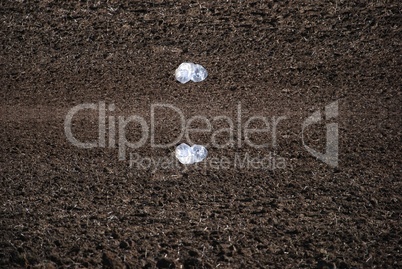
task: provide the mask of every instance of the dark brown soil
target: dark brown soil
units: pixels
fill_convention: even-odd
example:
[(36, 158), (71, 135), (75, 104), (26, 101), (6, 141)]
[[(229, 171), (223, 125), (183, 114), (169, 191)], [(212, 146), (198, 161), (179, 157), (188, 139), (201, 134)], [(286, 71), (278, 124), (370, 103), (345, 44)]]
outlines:
[[(0, 164), (0, 268), (78, 268), (82, 267), (129, 268), (402, 268), (401, 106), (401, 52), (402, 22), (400, 1), (325, 1), (203, 1), (135, 1), (128, 5), (115, 1), (5, 1), (0, 2), (1, 25), (0, 78), (1, 91), (0, 116), (1, 129)], [(201, 114), (211, 120), (217, 116), (228, 116), (235, 122), (234, 145), (221, 148), (208, 145), (209, 156), (203, 163), (186, 167), (176, 163), (162, 169), (148, 165), (151, 159), (169, 158), (173, 160), (174, 145), (168, 148), (152, 148), (150, 138), (138, 149), (127, 148), (126, 160), (118, 160), (118, 148), (109, 147), (107, 134), (105, 147), (85, 149), (72, 145), (65, 135), (64, 124), (68, 111), (80, 103), (115, 104), (115, 111), (108, 111), (106, 117), (141, 116), (150, 125), (152, 104), (170, 104), (181, 110), (187, 118)], [(339, 127), (339, 165), (334, 168), (312, 156), (302, 144), (302, 124), (309, 116), (338, 100), (338, 117), (329, 121), (323, 121), (305, 131), (305, 143), (319, 152), (325, 152), (326, 123), (337, 122)], [(276, 148), (268, 133), (253, 134), (254, 143), (269, 142), (269, 146), (259, 150), (248, 145), (243, 135), (238, 133), (237, 110), (240, 105), (243, 126), (250, 116), (287, 117), (278, 124)], [(155, 142), (168, 143), (180, 134), (180, 121), (173, 110), (161, 109), (156, 115)], [(98, 113), (87, 110), (74, 117), (72, 128), (76, 137), (84, 142), (98, 139)], [(210, 73), (204, 82), (181, 84), (175, 81), (173, 72), (184, 60), (203, 64)], [(236, 158), (248, 156), (257, 159), (273, 153), (282, 158), (283, 164), (259, 167), (235, 165)], [(132, 123), (125, 129), (130, 142), (141, 139), (140, 125)], [(191, 135), (193, 141), (204, 145), (212, 141), (211, 134)], [(213, 121), (212, 129), (228, 128), (228, 121)], [(223, 145), (229, 134), (223, 132), (214, 138)], [(219, 167), (215, 162), (223, 159), (230, 161), (227, 167)], [(129, 162), (130, 154), (143, 162)]]

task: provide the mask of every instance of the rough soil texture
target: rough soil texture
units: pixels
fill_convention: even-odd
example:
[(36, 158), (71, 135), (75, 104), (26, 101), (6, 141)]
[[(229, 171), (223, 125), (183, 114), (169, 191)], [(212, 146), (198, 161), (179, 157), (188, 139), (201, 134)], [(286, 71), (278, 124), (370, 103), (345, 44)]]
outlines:
[[(402, 22), (400, 1), (305, 1), (135, 1), (130, 4), (113, 1), (5, 1), (0, 2), (1, 29), (0, 74), (1, 95), (0, 106), (1, 139), (0, 152), (0, 268), (7, 268), (291, 268), (402, 268), (401, 109), (401, 39)], [(163, 149), (151, 146), (151, 132), (156, 143), (186, 142), (186, 138), (174, 141), (180, 135), (181, 127), (178, 113), (167, 107), (155, 110), (153, 132), (151, 128), (151, 106), (158, 103), (171, 105), (179, 109), (187, 120), (196, 115), (204, 116), (211, 121), (212, 133), (191, 133), (191, 141), (207, 145), (209, 156), (203, 163), (186, 167), (176, 162), (157, 167), (151, 162), (157, 160), (174, 160), (175, 144)], [(106, 112), (105, 147), (78, 148), (67, 139), (64, 126), (67, 113), (76, 105), (90, 103), (100, 106), (115, 106)], [(313, 156), (305, 149), (302, 138), (302, 123), (316, 111), (321, 111), (322, 120), (304, 130), (304, 143), (318, 152), (325, 152), (326, 127), (337, 122), (339, 137), (339, 165), (334, 168)], [(148, 138), (138, 149), (127, 147), (126, 160), (119, 160), (119, 119), (123, 121), (131, 116), (141, 117), (147, 122)], [(79, 112), (72, 119), (72, 132), (77, 139), (88, 142), (98, 140), (99, 111), (87, 109)], [(179, 84), (174, 78), (174, 69), (183, 61), (200, 62), (209, 72), (208, 78), (200, 83)], [(251, 116), (263, 116), (269, 119), (270, 131), (250, 134), (250, 141), (256, 144), (267, 143), (263, 148), (251, 147), (246, 140), (243, 127)], [(124, 129), (127, 139), (133, 143), (144, 135), (138, 121), (129, 123)], [(338, 116), (325, 120), (325, 107), (338, 101)], [(226, 116), (233, 120), (233, 143), (222, 148), (217, 147), (230, 141), (229, 122), (227, 118), (212, 120), (218, 116)], [(270, 154), (280, 163), (258, 166), (258, 161)], [(115, 123), (116, 141), (109, 144), (110, 134), (109, 122)], [(251, 123), (260, 129), (266, 127), (261, 118)], [(272, 120), (284, 116), (274, 132)], [(193, 127), (205, 127), (205, 121), (193, 121)], [(253, 159), (251, 164), (239, 165), (246, 157)], [(240, 107), (242, 128), (238, 128), (238, 111)]]

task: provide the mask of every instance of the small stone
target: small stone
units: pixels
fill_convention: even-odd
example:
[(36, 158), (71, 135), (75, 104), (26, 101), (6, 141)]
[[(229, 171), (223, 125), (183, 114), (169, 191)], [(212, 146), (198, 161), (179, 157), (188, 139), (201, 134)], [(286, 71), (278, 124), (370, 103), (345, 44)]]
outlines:
[(202, 65), (189, 62), (185, 62), (181, 64), (180, 64), (178, 68), (175, 71), (175, 76), (176, 80), (183, 84), (186, 83), (191, 80), (194, 82), (199, 82), (205, 80), (208, 75), (208, 73), (204, 67)]
[(194, 68), (194, 64), (192, 63), (183, 63), (176, 69), (175, 74), (175, 76), (176, 80), (183, 84), (186, 83), (191, 80)]
[(208, 73), (204, 67), (198, 64), (195, 64), (193, 68), (193, 74), (191, 78), (192, 81), (195, 82), (199, 82), (205, 80), (208, 75)]

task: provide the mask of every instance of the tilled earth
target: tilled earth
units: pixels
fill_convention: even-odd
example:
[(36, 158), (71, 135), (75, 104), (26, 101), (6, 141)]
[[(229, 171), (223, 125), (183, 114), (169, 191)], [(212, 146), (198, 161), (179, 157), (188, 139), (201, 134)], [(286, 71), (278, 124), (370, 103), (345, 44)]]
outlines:
[[(1, 93), (0, 108), (1, 135), (0, 156), (0, 267), (7, 268), (313, 268), (402, 268), (401, 239), (401, 54), (402, 6), (399, 1), (239, 1), (134, 1), (130, 3), (114, 1), (5, 1), (0, 2), (1, 27), (0, 76)], [(209, 152), (208, 158), (199, 164), (185, 166), (175, 161), (174, 148), (181, 142), (205, 144)], [(181, 84), (174, 80), (174, 70), (184, 61), (200, 62), (208, 71), (210, 76), (204, 82)], [(315, 152), (326, 153), (326, 144), (335, 146), (334, 137), (326, 134), (332, 127), (338, 130), (339, 163), (329, 163), (310, 154)], [(91, 148), (83, 148), (71, 142), (74, 138), (81, 142), (93, 142)], [(93, 108), (72, 111), (90, 103)], [(197, 133), (192, 128), (205, 129)], [(255, 127), (261, 132), (250, 132)]]

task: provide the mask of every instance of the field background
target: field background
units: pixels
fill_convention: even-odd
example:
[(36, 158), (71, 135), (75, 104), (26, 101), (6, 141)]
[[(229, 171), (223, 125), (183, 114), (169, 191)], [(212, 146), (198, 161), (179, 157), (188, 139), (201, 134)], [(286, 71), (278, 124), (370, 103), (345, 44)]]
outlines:
[[(0, 268), (78, 268), (82, 267), (130, 268), (402, 268), (401, 215), (401, 38), (402, 22), (400, 1), (239, 1), (86, 1), (0, 1), (0, 90), (0, 230)], [(187, 118), (195, 115), (236, 117), (236, 107), (241, 103), (243, 120), (256, 115), (288, 117), (278, 126), (278, 148), (256, 149), (246, 146), (220, 149), (209, 146), (209, 157), (262, 156), (273, 150), (287, 161), (285, 169), (214, 169), (202, 165), (161, 170), (129, 168), (129, 161), (118, 161), (117, 148), (79, 149), (67, 141), (63, 125), (67, 112), (78, 103), (114, 103), (116, 110), (107, 115), (140, 115), (150, 123), (150, 105), (157, 103), (171, 104), (181, 109)], [(332, 168), (310, 155), (301, 144), (301, 124), (309, 115), (335, 101), (339, 102), (339, 167)], [(174, 70), (183, 61), (200, 62), (210, 73), (203, 83), (178, 84), (174, 79)], [(97, 139), (97, 113), (82, 113), (74, 121), (74, 133), (82, 140)], [(179, 134), (178, 121), (172, 112), (158, 114), (157, 141), (167, 143)], [(325, 149), (325, 122), (307, 131), (306, 144), (320, 151)], [(153, 149), (148, 144), (130, 152), (151, 158), (170, 156), (175, 148)], [(138, 126), (133, 125), (126, 130), (132, 142), (139, 137)], [(194, 141), (208, 143), (211, 136), (199, 135)], [(270, 139), (262, 135), (254, 138), (258, 142)], [(214, 128), (224, 128), (224, 123), (216, 123)]]

